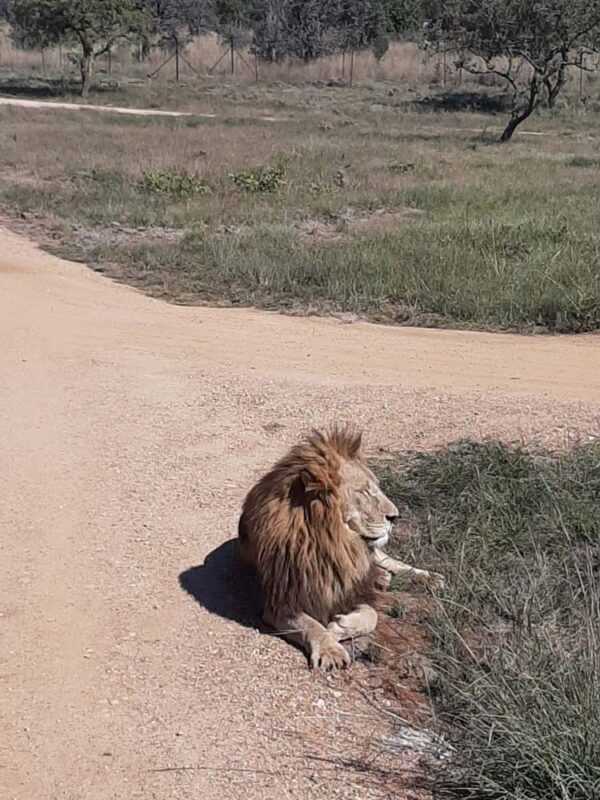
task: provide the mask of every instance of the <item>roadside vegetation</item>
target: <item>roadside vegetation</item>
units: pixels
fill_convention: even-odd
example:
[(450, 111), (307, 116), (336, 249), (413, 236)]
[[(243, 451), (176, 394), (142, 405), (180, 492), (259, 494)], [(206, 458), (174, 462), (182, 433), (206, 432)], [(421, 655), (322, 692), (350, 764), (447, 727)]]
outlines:
[(542, 104), (554, 109), (572, 67), (594, 72), (600, 50), (600, 3), (596, 0), (488, 0), (475, 3), (471, 0), (293, 0), (83, 0), (0, 0), (0, 15), (9, 23), (13, 42), (23, 49), (66, 47), (73, 62), (79, 64), (81, 93), (85, 97), (92, 88), (96, 61), (123, 42), (137, 48), (138, 60), (143, 61), (154, 47), (168, 55), (156, 72), (174, 59), (177, 81), (182, 63), (194, 71), (184, 52), (190, 41), (211, 33), (226, 49), (210, 71), (228, 55), (233, 74), (236, 58), (249, 69), (247, 58), (254, 57), (256, 77), (260, 63), (272, 65), (295, 59), (307, 64), (335, 54), (349, 55), (349, 84), (354, 83), (354, 54), (369, 51), (381, 62), (393, 41), (410, 41), (425, 51), (440, 51), (451, 56), (460, 70), (497, 80), (511, 96), (510, 115), (499, 140), (507, 143), (519, 126)]
[(299, 3), (294, 0), (180, 0), (90, 3), (86, 0), (0, 0), (0, 95), (54, 100), (83, 93), (94, 103), (184, 110), (189, 116), (173, 119), (0, 108), (3, 136), (0, 152), (0, 199), (8, 219), (23, 219), (48, 247), (172, 302), (250, 305), (303, 313), (331, 313), (389, 323), (531, 332), (585, 332), (600, 329), (599, 196), (597, 45), (600, 40), (600, 4), (557, 0), (538, 2), (386, 0)]
[(287, 91), (276, 87), (229, 87), (221, 97), (207, 90), (201, 104), (217, 117), (168, 120), (81, 113), (2, 108), (3, 147), (0, 156), (0, 199), (9, 215), (22, 215), (56, 251), (90, 264), (110, 276), (173, 302), (239, 304), (312, 313), (348, 313), (383, 322), (470, 328), (578, 332), (600, 327), (600, 280), (597, 212), (600, 190), (595, 138), (597, 112), (581, 113), (574, 128), (566, 117), (536, 118), (537, 136), (522, 136), (509, 153), (491, 142), (495, 116), (479, 112), (431, 110), (421, 99), (390, 92), (386, 83), (354, 88), (306, 86)]
[[(599, 2), (467, 0), (382, 0), (298, 3), (294, 0), (181, 0), (90, 3), (86, 0), (0, 1), (1, 31), (0, 93), (53, 99), (80, 91), (96, 102), (184, 109), (194, 115), (175, 120), (2, 110), (4, 138), (0, 161), (0, 198), (9, 214), (20, 214), (61, 252), (86, 262), (113, 277), (175, 302), (244, 304), (309, 313), (342, 313), (388, 323), (541, 332), (583, 332), (600, 328), (600, 278), (597, 215), (599, 189), (595, 134), (600, 110), (594, 96), (600, 33)], [(35, 53), (42, 59), (42, 76), (13, 69)], [(508, 149), (494, 144), (511, 139), (518, 128), (518, 141)], [(328, 81), (309, 82), (323, 68)]]
[(600, 447), (595, 443), (579, 446), (565, 453), (529, 452), (495, 443), (461, 442), (440, 452), (402, 457), (384, 478), (385, 489), (399, 506), (408, 508), (418, 535), (400, 547), (410, 561), (444, 573), (448, 583), (429, 613), (428, 630), (434, 677), (428, 687), (450, 749), (450, 756), (439, 762), (433, 785), (435, 797), (501, 800), (598, 800), (600, 794)]

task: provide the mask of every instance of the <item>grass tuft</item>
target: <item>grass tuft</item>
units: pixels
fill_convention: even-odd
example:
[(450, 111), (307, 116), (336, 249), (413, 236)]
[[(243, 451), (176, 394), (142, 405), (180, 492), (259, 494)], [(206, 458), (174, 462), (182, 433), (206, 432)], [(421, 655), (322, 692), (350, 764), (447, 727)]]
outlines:
[(443, 764), (433, 787), (438, 798), (485, 800), (598, 800), (600, 796), (600, 444), (584, 445), (564, 454), (532, 453), (493, 443), (477, 444), (464, 441), (441, 452), (405, 457), (383, 477), (385, 489), (396, 502), (407, 507), (421, 535), (412, 542), (412, 561), (446, 574), (447, 588), (429, 617), (429, 628), (434, 666), (439, 677), (433, 699), (455, 751), (453, 757)]

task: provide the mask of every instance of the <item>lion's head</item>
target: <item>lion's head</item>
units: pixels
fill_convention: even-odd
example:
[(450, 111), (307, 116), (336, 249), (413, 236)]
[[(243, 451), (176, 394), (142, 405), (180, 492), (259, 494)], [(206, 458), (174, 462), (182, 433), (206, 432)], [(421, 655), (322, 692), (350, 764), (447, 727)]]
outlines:
[(347, 607), (372, 600), (377, 575), (368, 548), (386, 543), (398, 510), (380, 489), (377, 479), (364, 463), (361, 451), (361, 434), (345, 428), (334, 428), (326, 433), (315, 432), (293, 448), (251, 490), (245, 500), (239, 527), (240, 553), (257, 567), (264, 593), (266, 614), (271, 618), (304, 612), (326, 624), (333, 614), (342, 613)]
[(368, 547), (385, 547), (389, 539), (393, 525), (399, 514), (398, 509), (383, 492), (375, 475), (360, 458), (342, 461), (340, 469), (341, 481), (341, 499), (345, 520), (349, 527), (361, 536)]

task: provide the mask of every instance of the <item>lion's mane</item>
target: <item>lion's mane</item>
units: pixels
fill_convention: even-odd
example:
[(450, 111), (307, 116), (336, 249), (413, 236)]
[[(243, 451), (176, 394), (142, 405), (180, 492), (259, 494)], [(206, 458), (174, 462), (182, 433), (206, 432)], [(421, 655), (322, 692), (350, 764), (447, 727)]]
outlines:
[(342, 478), (340, 472), (341, 460), (361, 460), (361, 435), (348, 429), (336, 427), (325, 433), (314, 432), (301, 443), (291, 449), (251, 490), (245, 500), (239, 524), (239, 543), (241, 555), (255, 565), (262, 585), (265, 619), (291, 619), (303, 611), (326, 626), (335, 614), (348, 612), (361, 603), (374, 603), (377, 569), (372, 563), (364, 543), (344, 525), (340, 493)]

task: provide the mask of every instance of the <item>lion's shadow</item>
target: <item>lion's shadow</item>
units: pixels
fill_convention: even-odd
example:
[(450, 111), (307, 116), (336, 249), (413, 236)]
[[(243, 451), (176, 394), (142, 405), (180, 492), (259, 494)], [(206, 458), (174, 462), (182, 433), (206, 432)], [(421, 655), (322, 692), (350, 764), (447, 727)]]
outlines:
[(254, 571), (239, 558), (235, 538), (220, 545), (206, 556), (203, 564), (191, 567), (179, 574), (179, 583), (182, 589), (192, 596), (201, 606), (210, 612), (222, 617), (236, 622), (242, 626), (267, 631), (261, 619), (260, 589), (258, 579)]

